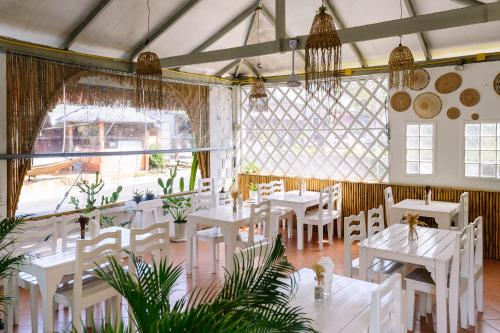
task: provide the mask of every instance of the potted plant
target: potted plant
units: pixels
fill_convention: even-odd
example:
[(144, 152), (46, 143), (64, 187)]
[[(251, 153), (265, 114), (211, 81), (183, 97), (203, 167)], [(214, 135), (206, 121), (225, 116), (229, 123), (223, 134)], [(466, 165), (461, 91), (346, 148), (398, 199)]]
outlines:
[(185, 225), (187, 221), (187, 216), (189, 213), (192, 205), (191, 201), (191, 197), (185, 196), (178, 196), (176, 197), (169, 197), (165, 199), (164, 204), (164, 208), (166, 212), (170, 215), (174, 223), (174, 232), (175, 234), (173, 240), (176, 241), (185, 241)]
[(249, 194), (249, 200), (252, 201), (257, 201), (258, 196), (257, 190), (258, 192), (257, 184), (251, 182), (248, 184)]
[(147, 189), (144, 196), (144, 200), (147, 201), (154, 200), (156, 197), (152, 191), (148, 189)]
[(143, 192), (138, 190), (136, 190), (133, 192), (133, 196), (132, 200), (137, 204), (138, 204), (143, 201)]
[(85, 239), (85, 234), (86, 228), (89, 223), (90, 219), (88, 216), (84, 215), (80, 215), (80, 216), (77, 221), (74, 222), (80, 224), (80, 235), (81, 239)]

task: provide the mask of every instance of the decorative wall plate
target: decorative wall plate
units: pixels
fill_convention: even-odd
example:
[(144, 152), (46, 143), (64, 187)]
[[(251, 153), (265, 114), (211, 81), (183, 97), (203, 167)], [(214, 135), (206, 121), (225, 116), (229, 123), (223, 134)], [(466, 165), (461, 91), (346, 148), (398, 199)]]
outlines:
[(477, 90), (472, 88), (468, 88), (461, 92), (459, 98), (461, 103), (465, 106), (470, 107), (474, 106), (478, 103), (480, 99), (480, 95), (478, 91)]
[(456, 107), (452, 107), (447, 110), (447, 115), (449, 119), (456, 119), (460, 117), (460, 110)]
[(415, 91), (419, 91), (427, 87), (428, 84), (430, 80), (430, 76), (428, 72), (424, 69), (416, 69), (415, 71), (414, 69), (412, 81), (410, 88)]
[(474, 120), (478, 120), (479, 119), (479, 115), (477, 113), (473, 113), (471, 116), (471, 119)]
[(493, 84), (493, 87), (495, 91), (499, 96), (500, 94), (500, 72), (496, 77)]
[(420, 118), (427, 119), (433, 118), (438, 115), (441, 111), (442, 107), (442, 102), (440, 98), (436, 94), (429, 92), (425, 92), (427, 93), (423, 93), (416, 97), (413, 103), (413, 108), (415, 112)]
[(393, 94), (390, 100), (391, 104), (391, 106), (395, 111), (400, 112), (406, 111), (410, 106), (411, 104), (411, 97), (409, 93), (402, 91), (400, 91)]
[(440, 76), (436, 81), (435, 83), (435, 87), (436, 91), (443, 94), (447, 94), (457, 90), (461, 85), (462, 83), (462, 78), (458, 73), (454, 72), (450, 72)]

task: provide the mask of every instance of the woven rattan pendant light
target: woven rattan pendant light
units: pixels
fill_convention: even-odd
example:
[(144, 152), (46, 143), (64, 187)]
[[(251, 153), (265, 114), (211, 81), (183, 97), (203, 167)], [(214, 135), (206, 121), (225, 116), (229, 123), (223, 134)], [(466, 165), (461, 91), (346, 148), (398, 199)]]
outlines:
[[(157, 54), (148, 50), (147, 51), (140, 53), (137, 60), (136, 73), (143, 75), (162, 76), (162, 70), (160, 60)], [(147, 48), (149, 44), (150, 24), (150, 16), (151, 12), (149, 2), (149, 0), (147, 0), (148, 15), (147, 24), (147, 38), (145, 44)]]
[[(398, 46), (394, 49), (391, 52), (388, 65), (389, 69), (389, 89), (395, 89), (404, 90), (410, 87), (413, 76), (413, 72), (414, 58), (412, 53), (410, 49), (406, 46), (402, 44), (402, 36), (400, 36), (400, 42)], [(400, 0), (400, 17), (402, 20), (402, 4)]]
[(306, 42), (305, 49), (305, 87), (307, 92), (312, 95), (320, 91), (336, 100), (340, 97), (341, 89), (341, 80), (340, 76), (341, 60), (341, 42), (338, 36), (333, 19), (326, 11), (326, 7), (322, 4), (312, 23), (309, 35)]
[[(249, 98), (251, 108), (256, 110), (260, 112), (267, 111), (268, 109), (268, 98), (265, 86), (264, 78), (259, 74), (258, 74), (256, 79), (253, 81)], [(256, 9), (257, 21), (257, 35), (258, 43), (260, 43), (260, 7)], [(258, 56), (257, 63), (257, 68), (261, 69), (262, 67), (260, 63), (260, 59)]]

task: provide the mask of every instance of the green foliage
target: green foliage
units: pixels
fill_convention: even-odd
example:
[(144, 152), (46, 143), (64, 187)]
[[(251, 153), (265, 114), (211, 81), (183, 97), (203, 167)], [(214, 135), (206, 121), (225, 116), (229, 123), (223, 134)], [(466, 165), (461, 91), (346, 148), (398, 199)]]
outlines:
[(179, 190), (180, 192), (184, 192), (185, 183), (184, 182), (184, 177), (181, 177), (179, 181)]
[(197, 170), (198, 170), (198, 166), (199, 162), (198, 161), (197, 154), (195, 153), (191, 153), (193, 154), (193, 158), (191, 166), (190, 176), (189, 185), (189, 191), (194, 191), (195, 187)]
[(257, 186), (258, 185), (252, 182), (251, 181), (248, 185), (248, 189), (251, 191), (256, 191), (258, 190)]
[[(166, 163), (165, 155), (160, 153), (149, 154), (149, 165), (150, 169), (163, 169)], [(157, 149), (160, 147), (155, 147), (151, 149)]]
[(187, 196), (176, 196), (174, 197), (168, 197), (164, 199), (164, 204), (163, 209), (171, 215), (175, 223), (187, 223), (187, 216), (189, 212), (192, 205), (191, 197)]
[[(165, 195), (173, 194), (173, 187), (175, 179), (177, 176), (177, 171), (179, 163), (178, 161), (176, 165), (173, 169), (169, 169), (169, 177), (166, 181), (162, 180), (164, 179), (158, 178), (158, 185), (162, 188), (164, 196)], [(179, 181), (179, 187), (181, 192), (185, 191), (184, 190), (184, 179), (182, 176)]]
[[(15, 236), (18, 231), (18, 229), (24, 222), (24, 218), (27, 216), (20, 216), (9, 218), (5, 218), (0, 221), (0, 280), (10, 276), (13, 269), (24, 263), (29, 258), (25, 255), (14, 255), (14, 250), (16, 238)], [(0, 293), (0, 312), (6, 307), (3, 305), (10, 301), (10, 298), (5, 296), (3, 293)]]
[(250, 174), (254, 174), (258, 173), (260, 169), (259, 168), (255, 163), (248, 163), (244, 168), (244, 173)]
[[(137, 331), (141, 333), (176, 332), (218, 333), (223, 332), (246, 333), (289, 332), (315, 332), (311, 324), (311, 320), (305, 317), (302, 308), (290, 306), (290, 301), (296, 290), (296, 284), (292, 274), (294, 269), (285, 256), (285, 249), (279, 236), (273, 246), (268, 248), (269, 252), (259, 253), (255, 249), (246, 259), (233, 256), (235, 270), (231, 273), (226, 272), (223, 287), (216, 283), (204, 288), (196, 288), (177, 301), (170, 302), (183, 271), (182, 265), (169, 264), (166, 259), (157, 264), (149, 264), (131, 254), (131, 262), (135, 266), (136, 276), (131, 275), (130, 270), (126, 270), (112, 257), (110, 266), (96, 268), (96, 275), (110, 285), (127, 300)], [(119, 332), (123, 332), (118, 326)]]

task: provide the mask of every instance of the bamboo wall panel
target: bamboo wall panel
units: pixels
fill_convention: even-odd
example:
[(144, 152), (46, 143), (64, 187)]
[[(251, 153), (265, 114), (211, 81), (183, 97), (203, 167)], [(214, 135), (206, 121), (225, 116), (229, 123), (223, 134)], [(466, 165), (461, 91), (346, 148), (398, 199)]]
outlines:
[[(459, 202), (460, 195), (465, 191), (469, 192), (469, 216), (470, 222), (480, 215), (484, 218), (484, 252), (485, 258), (500, 260), (500, 192), (490, 192), (474, 190), (433, 187), (432, 192), (432, 199), (438, 201)], [(364, 211), (384, 204), (383, 190), (391, 185), (396, 202), (406, 199), (422, 199), (424, 194), (424, 186), (354, 182), (342, 181), (343, 192), (342, 199), (342, 208), (344, 217)], [(238, 178), (239, 188), (243, 190), (244, 198), (248, 197), (247, 187), (250, 182), (257, 183), (262, 183), (280, 179), (284, 179), (286, 191), (298, 189), (298, 179), (293, 177), (286, 177), (240, 174)], [(306, 179), (308, 190), (317, 191), (329, 185), (338, 183), (338, 181), (318, 179)]]

